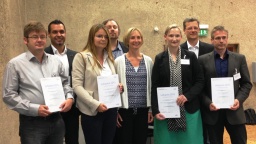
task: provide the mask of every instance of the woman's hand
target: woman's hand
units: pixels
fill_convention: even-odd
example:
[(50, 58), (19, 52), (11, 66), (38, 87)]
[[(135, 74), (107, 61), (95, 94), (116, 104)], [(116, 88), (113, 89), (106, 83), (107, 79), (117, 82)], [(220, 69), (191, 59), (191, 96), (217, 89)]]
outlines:
[(159, 113), (155, 115), (156, 119), (160, 120), (164, 120), (165, 118), (165, 116), (163, 114)]
[(108, 110), (107, 106), (105, 104), (101, 103), (100, 104), (97, 109), (98, 112), (104, 112)]
[(184, 102), (187, 102), (187, 98), (183, 95), (179, 95), (176, 101), (177, 103), (177, 105), (182, 106), (186, 103)]
[(152, 112), (148, 112), (148, 123), (152, 123), (153, 121), (153, 117)]
[(123, 86), (120, 82), (118, 86), (119, 86), (120, 93), (123, 93), (124, 91), (124, 90)]

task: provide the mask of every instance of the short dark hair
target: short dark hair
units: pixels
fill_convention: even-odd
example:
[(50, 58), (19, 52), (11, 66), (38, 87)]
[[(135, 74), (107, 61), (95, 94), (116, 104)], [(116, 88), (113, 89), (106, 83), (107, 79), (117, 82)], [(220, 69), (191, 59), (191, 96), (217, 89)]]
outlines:
[(212, 29), (211, 34), (211, 39), (214, 39), (214, 33), (217, 31), (225, 31), (227, 34), (228, 37), (228, 30), (225, 29), (224, 26), (219, 25), (217, 26), (216, 26)]
[(42, 23), (37, 21), (32, 21), (30, 22), (24, 26), (24, 37), (28, 38), (30, 33), (34, 31), (38, 32), (42, 32), (41, 31), (46, 33), (47, 36), (47, 32)]
[(106, 25), (109, 21), (113, 21), (116, 22), (116, 23), (118, 27), (118, 34), (120, 35), (121, 30), (119, 25), (117, 21), (112, 18), (108, 19), (102, 22), (103, 25)]
[(192, 22), (196, 21), (198, 24), (198, 28), (200, 23), (198, 19), (194, 18), (186, 18), (183, 22), (183, 30), (187, 29), (186, 28), (186, 23), (188, 22)]
[(62, 24), (64, 26), (64, 30), (66, 30), (64, 23), (60, 20), (56, 19), (54, 20), (53, 21), (49, 23), (48, 28), (48, 33), (52, 32), (51, 31), (51, 25), (54, 24)]

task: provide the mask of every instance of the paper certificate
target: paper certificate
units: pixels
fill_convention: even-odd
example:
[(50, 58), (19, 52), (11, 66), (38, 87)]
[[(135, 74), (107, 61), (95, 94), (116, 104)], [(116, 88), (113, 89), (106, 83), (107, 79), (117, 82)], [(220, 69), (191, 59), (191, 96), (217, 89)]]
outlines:
[(65, 100), (65, 95), (64, 93), (62, 84), (61, 79), (60, 77), (51, 77), (49, 78), (41, 78), (40, 80), (42, 88), (45, 101), (45, 104), (49, 107), (49, 111), (52, 112), (61, 111), (60, 106)]
[(161, 88), (157, 88), (158, 104), (159, 109), (160, 113), (162, 113), (165, 117), (166, 118), (180, 118), (180, 108), (177, 104), (176, 102), (178, 95), (179, 97), (178, 91), (178, 87), (159, 87)]
[(233, 77), (228, 77), (224, 78), (211, 78), (211, 83), (212, 97), (212, 101), (214, 105), (218, 108), (222, 109), (226, 108), (230, 108), (233, 105), (234, 101), (234, 92)]
[(116, 73), (115, 75), (107, 76), (98, 76), (97, 79), (98, 87), (99, 97), (99, 101), (105, 104), (107, 107), (108, 108), (120, 107), (121, 105), (121, 100), (120, 96), (119, 83), (118, 76)]

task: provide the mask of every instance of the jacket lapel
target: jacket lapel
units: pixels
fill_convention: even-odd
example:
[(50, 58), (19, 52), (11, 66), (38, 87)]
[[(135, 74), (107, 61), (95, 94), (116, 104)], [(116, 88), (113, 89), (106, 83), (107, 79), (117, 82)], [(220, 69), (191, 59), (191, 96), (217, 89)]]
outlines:
[(229, 51), (228, 65), (228, 75), (229, 77), (233, 77), (233, 76), (237, 70), (237, 74), (239, 72), (237, 67), (235, 67), (235, 56), (231, 53)]

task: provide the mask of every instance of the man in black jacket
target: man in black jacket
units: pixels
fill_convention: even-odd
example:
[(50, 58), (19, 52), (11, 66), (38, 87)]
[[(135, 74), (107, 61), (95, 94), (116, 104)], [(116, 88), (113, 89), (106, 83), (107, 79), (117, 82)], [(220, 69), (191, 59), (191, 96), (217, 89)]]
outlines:
[[(210, 52), (213, 51), (214, 48), (213, 45), (203, 42), (199, 40), (199, 36), (198, 34), (200, 30), (199, 25), (200, 21), (195, 18), (186, 18), (183, 22), (183, 30), (187, 38), (187, 41), (180, 45), (181, 48), (184, 49), (191, 51), (192, 51), (196, 54), (197, 58), (202, 55)], [(203, 124), (203, 128), (204, 144), (210, 144), (207, 132), (205, 125), (206, 124)]]
[(199, 25), (199, 21), (197, 19), (193, 18), (186, 18), (183, 22), (183, 30), (187, 38), (187, 41), (180, 45), (181, 48), (191, 51), (195, 52), (195, 53), (197, 57), (199, 56), (210, 52), (214, 50), (213, 45), (199, 41), (199, 36), (198, 34), (200, 30)]
[[(45, 48), (45, 52), (51, 54), (58, 56), (59, 58), (62, 62), (65, 68), (65, 72), (69, 77), (70, 86), (72, 87), (72, 74), (71, 76), (73, 58), (77, 52), (72, 50), (68, 49), (65, 44), (66, 34), (66, 29), (64, 23), (59, 20), (53, 20), (48, 26), (48, 35), (51, 41), (51, 45), (49, 47)], [(79, 117), (80, 113), (78, 109), (76, 107), (75, 103), (74, 103), (69, 111), (65, 113), (61, 113), (62, 116), (65, 124), (65, 143), (68, 144), (78, 144), (79, 126)], [(75, 98), (76, 100), (76, 96), (74, 96)]]

